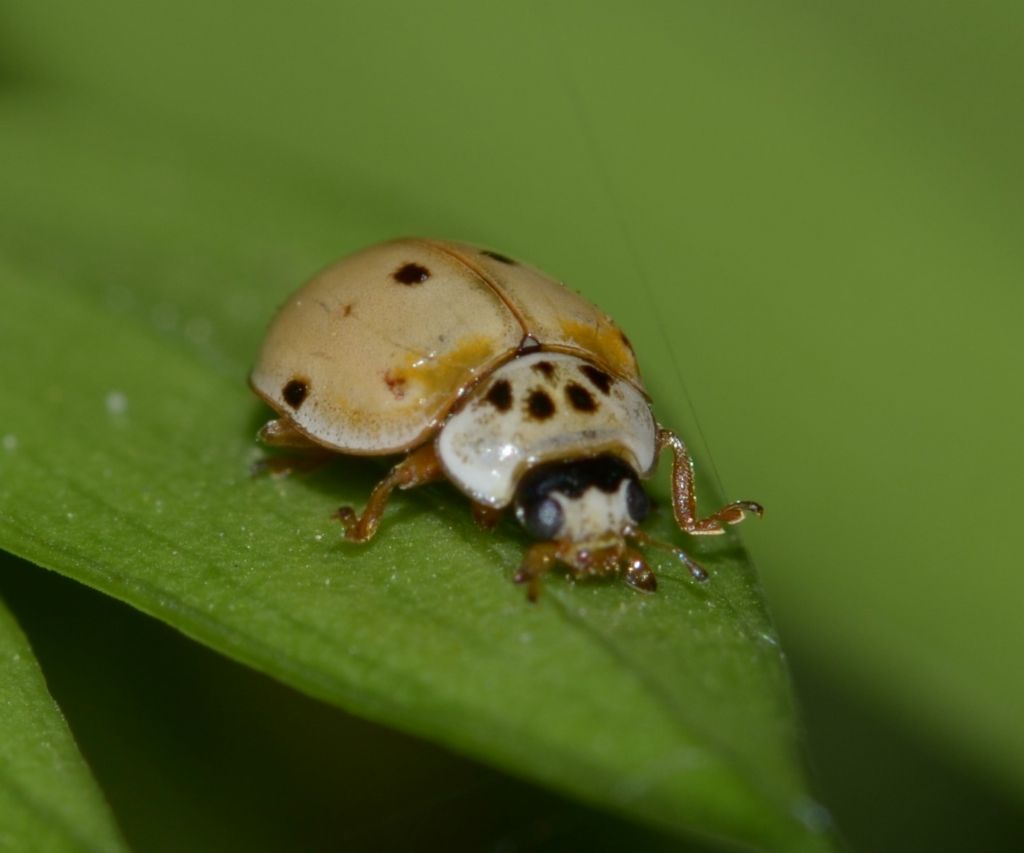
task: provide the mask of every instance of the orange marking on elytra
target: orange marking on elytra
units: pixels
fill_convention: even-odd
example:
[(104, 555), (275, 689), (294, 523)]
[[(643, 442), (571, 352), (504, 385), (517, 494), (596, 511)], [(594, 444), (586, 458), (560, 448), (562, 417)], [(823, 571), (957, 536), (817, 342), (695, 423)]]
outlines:
[(572, 319), (564, 319), (559, 323), (563, 334), (583, 350), (597, 355), (610, 367), (618, 372), (629, 374), (635, 362), (635, 358), (631, 349), (627, 346), (619, 329), (610, 323), (601, 323), (597, 326), (589, 322), (582, 322)]
[(399, 371), (391, 369), (384, 374), (384, 380), (394, 397), (400, 400), (405, 397), (406, 390), (407, 378)]

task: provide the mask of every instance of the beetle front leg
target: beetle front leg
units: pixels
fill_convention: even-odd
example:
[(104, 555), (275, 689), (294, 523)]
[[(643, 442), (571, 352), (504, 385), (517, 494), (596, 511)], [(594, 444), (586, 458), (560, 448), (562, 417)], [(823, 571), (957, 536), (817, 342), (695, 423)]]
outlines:
[(527, 597), (530, 602), (537, 602), (540, 590), (541, 577), (549, 571), (557, 561), (560, 547), (558, 542), (541, 542), (533, 545), (529, 548), (518, 571), (514, 577), (515, 583), (520, 584), (527, 583)]
[(632, 529), (628, 534), (632, 540), (643, 546), (654, 547), (671, 552), (687, 569), (695, 580), (702, 582), (708, 580), (708, 572), (681, 549), (669, 543), (661, 541), (638, 529)]
[(374, 488), (363, 512), (358, 516), (352, 507), (345, 506), (338, 509), (334, 515), (343, 524), (346, 540), (360, 543), (368, 541), (375, 534), (390, 494), (396, 488), (405, 490), (442, 479), (444, 475), (432, 442), (413, 451), (404, 459), (392, 468), (388, 475)]
[(674, 516), (680, 528), (689, 534), (719, 534), (724, 532), (724, 524), (735, 524), (743, 520), (748, 512), (761, 517), (764, 510), (760, 504), (750, 501), (737, 501), (729, 504), (706, 518), (698, 519), (697, 514), (693, 464), (685, 444), (679, 436), (669, 430), (659, 427), (657, 440), (659, 451), (669, 447), (674, 455), (672, 474), (672, 491)]
[(480, 528), (486, 531), (492, 531), (500, 521), (505, 509), (492, 507), (485, 504), (474, 502), (472, 505), (472, 515), (474, 520)]
[(645, 592), (655, 592), (657, 588), (657, 579), (642, 554), (634, 549), (628, 548), (625, 553), (625, 582), (635, 589)]

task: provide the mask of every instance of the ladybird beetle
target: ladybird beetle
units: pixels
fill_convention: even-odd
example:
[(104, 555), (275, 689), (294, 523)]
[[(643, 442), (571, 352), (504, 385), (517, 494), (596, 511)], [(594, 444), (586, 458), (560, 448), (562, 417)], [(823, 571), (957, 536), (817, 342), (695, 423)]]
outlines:
[[(692, 463), (684, 441), (655, 421), (628, 338), (608, 316), (549, 276), (505, 255), (466, 244), (424, 239), (402, 239), (370, 247), (327, 268), (295, 293), (273, 319), (249, 383), (278, 414), (258, 434), (266, 445), (372, 456), (406, 454), (373, 490), (361, 515), (348, 506), (337, 511), (348, 540), (362, 543), (374, 536), (390, 493), (447, 478), (470, 499), (477, 521), (490, 528), (507, 508), (538, 542), (530, 547), (515, 578), (535, 601), (542, 576), (556, 564), (563, 564), (574, 577), (622, 572), (628, 584), (643, 591), (656, 590), (656, 578), (636, 545), (662, 545), (638, 529), (650, 506), (640, 481), (652, 476), (660, 451), (672, 451), (672, 506), (679, 528), (690, 534), (718, 534), (750, 513), (762, 515), (760, 504), (737, 501), (702, 519), (697, 516)], [(669, 547), (699, 580), (707, 574), (678, 548)]]

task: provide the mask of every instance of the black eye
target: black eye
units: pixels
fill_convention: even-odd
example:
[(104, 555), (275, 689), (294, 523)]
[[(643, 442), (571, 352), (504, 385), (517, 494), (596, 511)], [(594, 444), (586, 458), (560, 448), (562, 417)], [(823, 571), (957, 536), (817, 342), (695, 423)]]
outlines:
[(555, 538), (561, 529), (564, 519), (564, 514), (559, 504), (550, 496), (526, 506), (522, 522), (530, 534), (539, 539), (549, 540)]
[(643, 521), (648, 515), (650, 508), (650, 500), (637, 480), (630, 480), (627, 489), (626, 500), (628, 513), (633, 520), (638, 523)]

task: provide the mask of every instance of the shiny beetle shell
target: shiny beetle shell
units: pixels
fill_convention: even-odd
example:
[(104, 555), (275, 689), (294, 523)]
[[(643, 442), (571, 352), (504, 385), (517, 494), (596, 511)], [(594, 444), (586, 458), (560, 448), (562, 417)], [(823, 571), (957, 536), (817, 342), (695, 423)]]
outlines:
[[(655, 591), (657, 579), (637, 546), (659, 545), (639, 529), (651, 506), (640, 481), (652, 476), (661, 450), (672, 452), (672, 512), (680, 529), (691, 534), (716, 534), (762, 508), (754, 502), (734, 501), (706, 518), (698, 518), (691, 458), (681, 437), (655, 422), (628, 339), (608, 316), (549, 276), (500, 254), (466, 244), (406, 238), (366, 249), (329, 267), (294, 294), (274, 317), (249, 383), (280, 415), (262, 428), (260, 438), (270, 446), (365, 455), (406, 454), (374, 488), (362, 513), (343, 506), (337, 514), (348, 540), (363, 543), (375, 535), (390, 493), (447, 478), (470, 498), (477, 521), (490, 528), (507, 508), (534, 539), (515, 577), (536, 600), (541, 577), (558, 563), (578, 577), (620, 573), (636, 590)], [(661, 542), (701, 581), (708, 574), (679, 549)]]
[(542, 272), (501, 255), (466, 244), (422, 239), (402, 239), (365, 249), (324, 270), (291, 297), (274, 319), (250, 379), (254, 390), (312, 441), (343, 453), (377, 455), (400, 452), (418, 446), (434, 432), (458, 400), (483, 377), (517, 353), (538, 348), (579, 355), (642, 390), (636, 359), (624, 334), (607, 315)]

